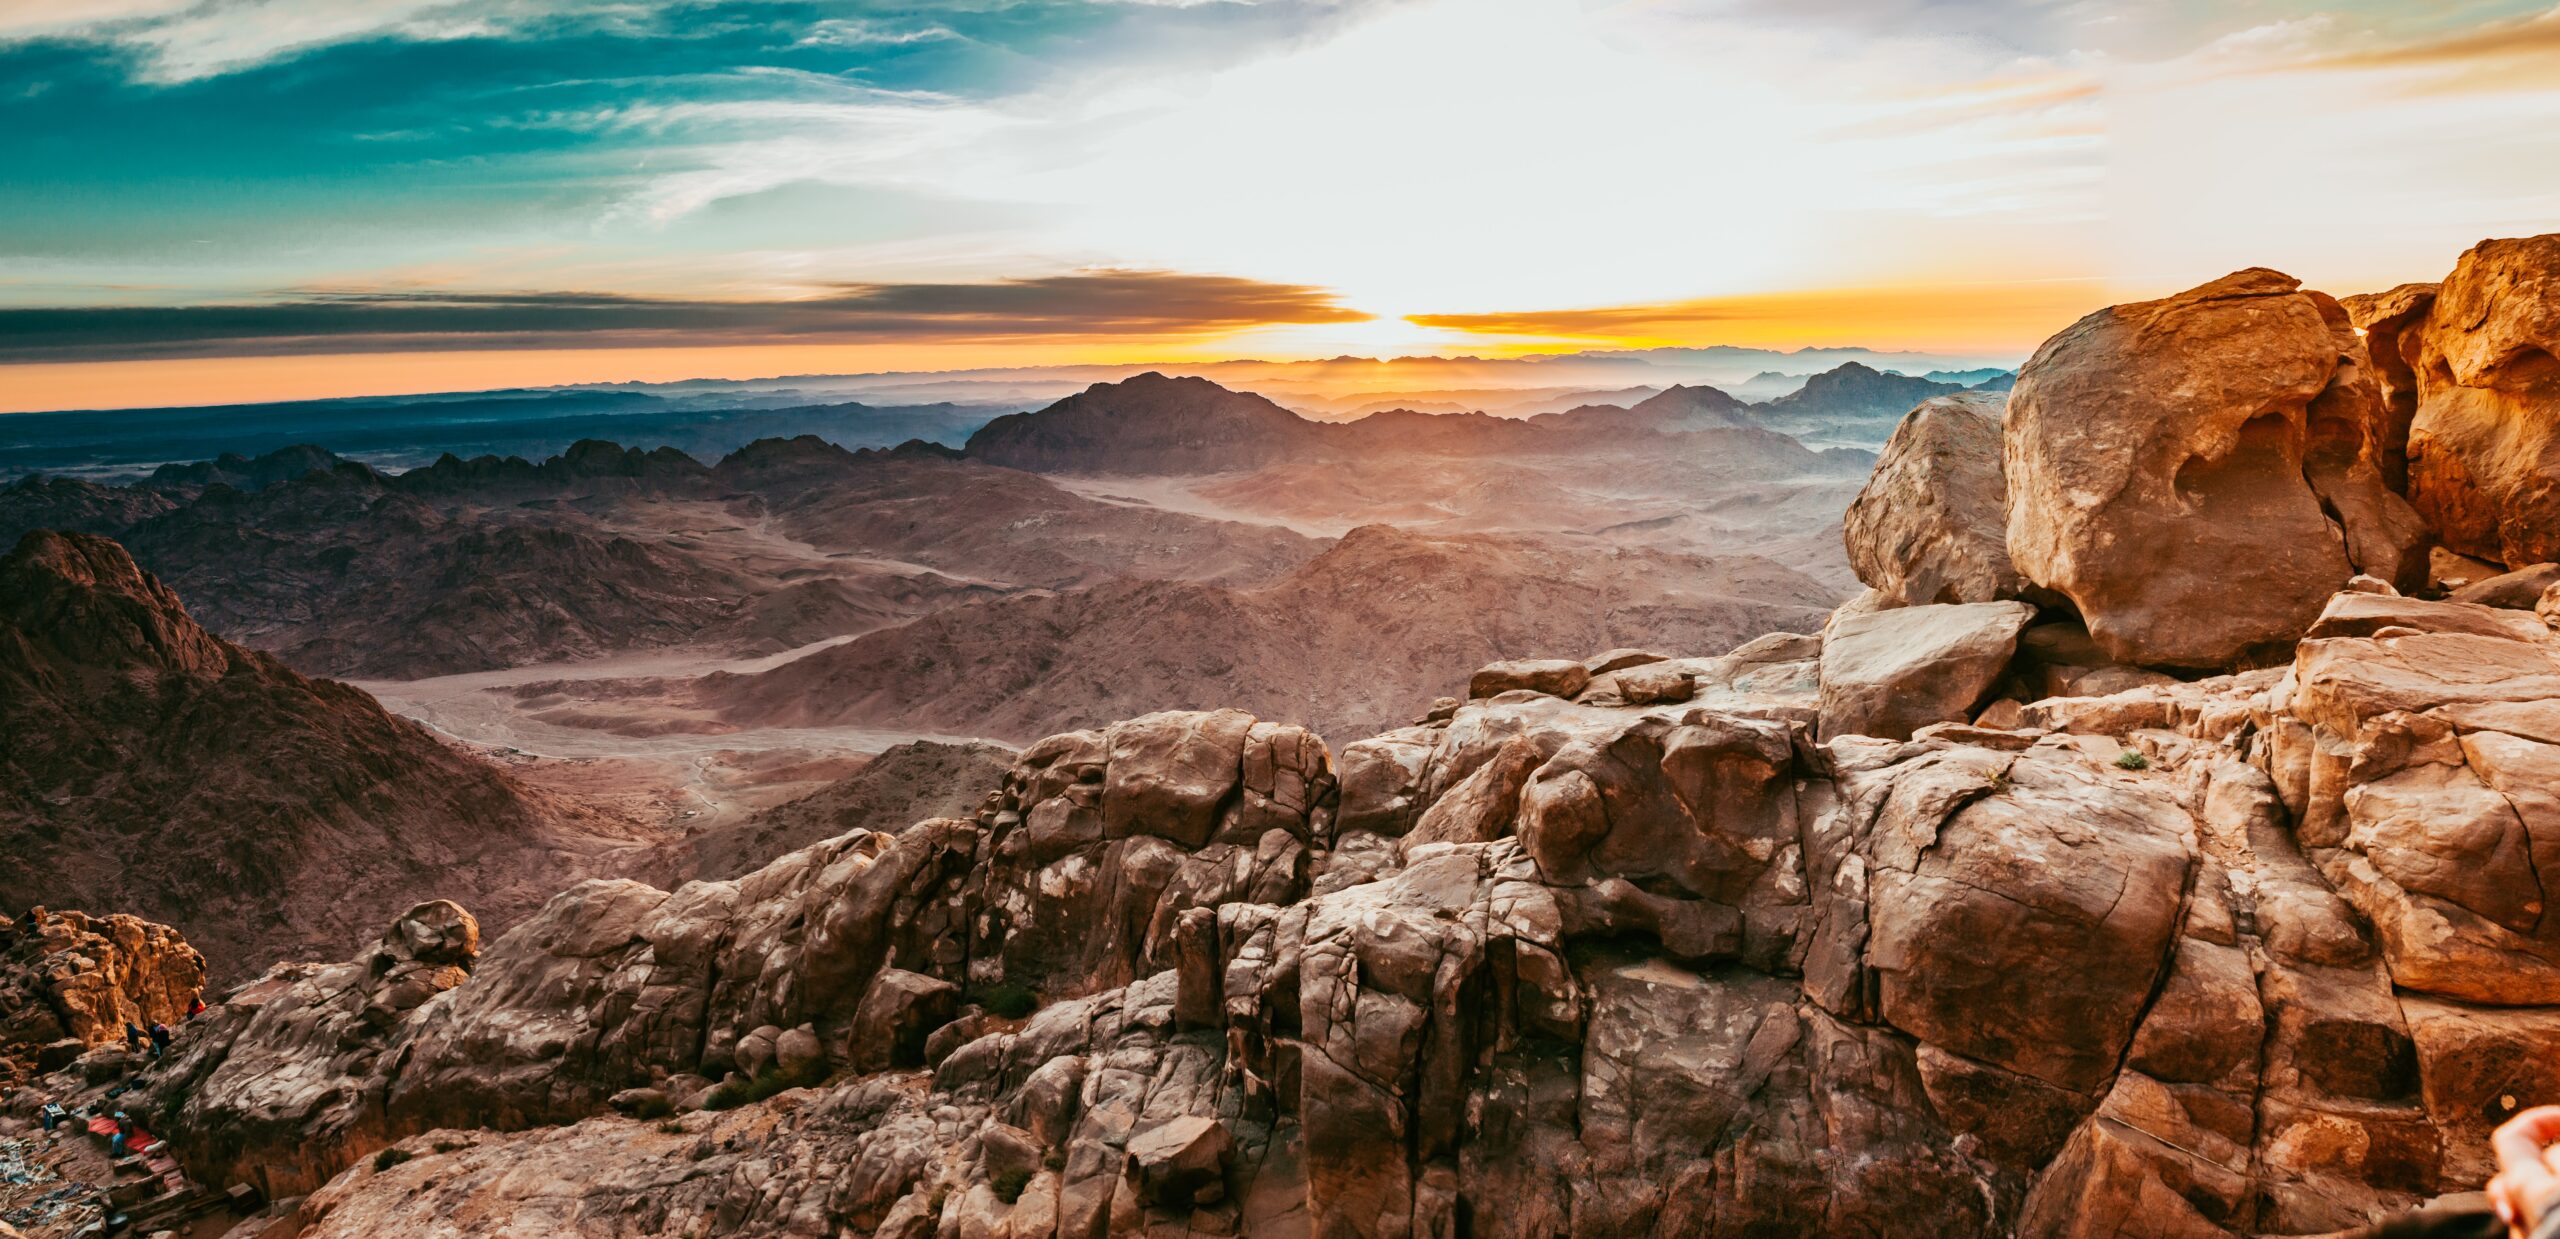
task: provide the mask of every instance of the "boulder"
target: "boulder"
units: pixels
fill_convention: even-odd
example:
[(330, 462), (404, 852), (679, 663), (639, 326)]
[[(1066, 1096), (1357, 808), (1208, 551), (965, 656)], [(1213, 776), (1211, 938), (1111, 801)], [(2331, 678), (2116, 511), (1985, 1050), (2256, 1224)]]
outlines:
[(1207, 712), (1160, 712), (1112, 725), (1104, 735), (1109, 757), (1101, 798), (1102, 829), (1109, 838), (1151, 835), (1195, 848), (1205, 844), (1217, 826), (1217, 814), (1241, 778), (1242, 753), (1255, 719), (1240, 710)]
[(1621, 700), (1630, 705), (1668, 704), (1690, 700), (1696, 693), (1696, 675), (1687, 668), (1657, 664), (1618, 671), (1614, 676), (1614, 683)]
[(2016, 568), (2028, 581), (2068, 597), (2111, 662), (2218, 669), (2279, 652), (2307, 627), (2331, 594), (2361, 570), (2411, 592), (2425, 583), (2427, 541), (2421, 521), (2383, 482), (2377, 463), (2385, 418), (2381, 392), (2360, 361), (2364, 351), (2337, 303), (2274, 271), (2252, 268), (2166, 299), (2098, 310), (2044, 343), (2020, 373), (2006, 421), (2007, 547)]
[(1968, 720), (2012, 660), (2020, 633), (2035, 614), (2035, 608), (2020, 601), (1919, 605), (1835, 619), (1821, 652), (1821, 734), (1825, 739), (1852, 734), (1905, 740), (1914, 729), (1931, 723)]
[(1225, 1125), (1215, 1118), (1184, 1115), (1135, 1136), (1127, 1145), (1126, 1176), (1144, 1201), (1160, 1204), (1212, 1203), (1221, 1198), (1224, 1174), (1234, 1145)]
[(751, 1079), (763, 1077), (770, 1073), (776, 1065), (778, 1042), (783, 1030), (771, 1025), (765, 1025), (752, 1030), (738, 1040), (732, 1051), (733, 1064), (741, 1074)]
[(855, 1071), (870, 1072), (924, 1065), (926, 1038), (937, 1028), (951, 1021), (958, 1012), (959, 988), (951, 982), (900, 969), (888, 968), (876, 975), (855, 1014), (850, 1035), (850, 1064)]
[(1032, 1133), (1004, 1123), (990, 1121), (981, 1129), (980, 1140), (984, 1170), (990, 1183), (1003, 1184), (1010, 1180), (1017, 1188), (1040, 1170), (1046, 1150), (1040, 1139)]
[(1523, 690), (1561, 697), (1570, 697), (1580, 692), (1590, 681), (1593, 672), (1584, 663), (1562, 659), (1532, 659), (1497, 662), (1475, 672), (1470, 681), (1469, 697), (1473, 699), (1489, 698), (1508, 691)]
[(2450, 601), (2533, 611), (2545, 592), (2560, 581), (2560, 563), (2542, 563), (2519, 569), (2465, 585), (2450, 592), (2446, 597)]
[(1843, 536), (1849, 562), (1861, 581), (1903, 605), (1986, 602), (2018, 597), (2024, 584), (2007, 555), (2001, 417), (2007, 398), (2003, 393), (1966, 393), (1929, 399), (1907, 414), (1886, 443), (1873, 474), (1844, 517)]
[[(1872, 935), (1867, 950), (1882, 1016), (1894, 1026), (1955, 1053), (2083, 1096), (2094, 1094), (2115, 1070), (2160, 979), (2177, 926), (2191, 855), (2182, 837), (2190, 821), (2173, 796), (2092, 774), (2078, 763), (2031, 752), (2000, 764), (1996, 781), (1978, 765), (1949, 765), (1945, 772), (1988, 791), (1940, 823), (1914, 818), (1907, 825), (1935, 838), (1927, 850), (1911, 854), (1896, 838), (1880, 839), (1872, 885)], [(1906, 821), (1890, 817), (1878, 827), (1901, 837)]]
[(774, 1042), (775, 1068), (785, 1076), (794, 1079), (809, 1079), (823, 1073), (825, 1056), (814, 1026), (810, 1024), (803, 1024), (781, 1034)]
[(2447, 548), (2516, 567), (2560, 559), (2560, 423), (2560, 233), (2527, 238), (2484, 241), (2464, 254), (2441, 286), (2416, 335), (2412, 358), (2418, 400), (2409, 432), (2407, 493), (2416, 510), (2435, 527)]

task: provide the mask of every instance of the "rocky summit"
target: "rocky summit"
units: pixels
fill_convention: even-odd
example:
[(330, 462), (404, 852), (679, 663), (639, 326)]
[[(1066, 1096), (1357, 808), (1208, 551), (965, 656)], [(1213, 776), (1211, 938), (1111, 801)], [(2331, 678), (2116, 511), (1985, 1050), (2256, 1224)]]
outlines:
[[(2339, 301), (2263, 269), (2083, 319), (2040, 349), (2010, 396), (1935, 397), (1905, 418), (1845, 527), (1867, 593), (1819, 621), (1712, 650), (1625, 647), (1493, 661), (1399, 727), (1332, 745), (1303, 725), (1229, 708), (1154, 712), (961, 758), (904, 753), (876, 776), (734, 833), (679, 887), (590, 879), (494, 933), (461, 901), (372, 904), (379, 935), (334, 963), (286, 962), (211, 998), (164, 1059), (135, 1072), (93, 1030), (191, 986), (186, 953), (155, 926), (50, 913), (5, 961), (0, 993), (39, 995), (12, 1109), (121, 1099), (196, 1192), (240, 1187), (240, 1236), (881, 1236), (890, 1239), (1092, 1239), (1097, 1236), (2287, 1236), (2348, 1234), (2412, 1212), (2478, 1213), (2494, 1124), (2560, 1094), (2560, 724), (2560, 585), (2532, 561), (2539, 497), (2508, 448), (2560, 422), (2531, 343), (2559, 247), (2491, 242), (2436, 292)], [(124, 603), (28, 610), (16, 639), (198, 668), (239, 654)], [(972, 797), (909, 795), (927, 765), (977, 771)], [(732, 861), (760, 840), (799, 849), (751, 868)], [(2430, 553), (2438, 537), (2515, 573)]]

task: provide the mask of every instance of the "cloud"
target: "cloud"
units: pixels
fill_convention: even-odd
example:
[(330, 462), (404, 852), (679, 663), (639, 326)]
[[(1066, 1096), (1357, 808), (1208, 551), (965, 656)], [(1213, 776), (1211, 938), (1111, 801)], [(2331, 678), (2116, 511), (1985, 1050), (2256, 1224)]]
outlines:
[(1404, 316), (1416, 326), (1491, 337), (1608, 342), (1630, 345), (1689, 345), (1719, 343), (1786, 346), (1891, 339), (1912, 347), (2023, 347), (2110, 300), (2100, 282), (2086, 277), (2036, 280), (1823, 289), (1609, 306), (1484, 313), (1423, 313)]
[(813, 24), (797, 43), (801, 46), (852, 47), (879, 45), (897, 45), (964, 38), (947, 26), (936, 24), (898, 28), (883, 22), (857, 18), (823, 20)]
[[(2456, 33), (2345, 52), (2309, 60), (2298, 67), (2353, 69), (2417, 67), (2460, 67), (2474, 62), (2518, 58), (2540, 58), (2560, 55), (2560, 6), (2550, 10), (2514, 19), (2488, 23)], [(2545, 87), (2560, 84), (2545, 80)]]
[(1373, 316), (1340, 305), (1326, 289), (1224, 276), (1159, 271), (1092, 271), (981, 283), (846, 284), (807, 298), (749, 301), (655, 298), (576, 292), (475, 293), (384, 291), (317, 293), (259, 303), (164, 306), (0, 307), (0, 362), (46, 362), (456, 349), (610, 347), (912, 339), (955, 341), (1212, 335), (1268, 325), (1365, 323)]

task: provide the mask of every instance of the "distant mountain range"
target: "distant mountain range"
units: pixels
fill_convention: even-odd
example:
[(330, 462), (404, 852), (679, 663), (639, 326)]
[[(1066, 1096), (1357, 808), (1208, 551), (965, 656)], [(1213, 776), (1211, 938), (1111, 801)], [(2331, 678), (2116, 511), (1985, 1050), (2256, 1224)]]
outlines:
[[(1596, 405), (1633, 406), (1672, 387), (1712, 387), (1748, 403), (1794, 394), (1814, 373), (1837, 373), (1847, 365), (1971, 386), (2006, 372), (1961, 358), (1855, 349), (1778, 351), (1720, 348), (1574, 354), (1527, 358), (1339, 358), (1308, 362), (1225, 362), (1173, 367), (1111, 366), (604, 385), (224, 406), (0, 415), (0, 482), (34, 472), (130, 480), (170, 462), (210, 462), (176, 484), (202, 484), (219, 478), (225, 453), (244, 460), (306, 443), (393, 472), (417, 468), (444, 454), (542, 459), (587, 439), (672, 447), (700, 460), (714, 459), (760, 439), (812, 435), (847, 448), (888, 447), (914, 438), (956, 447), (995, 416), (1046, 407), (1097, 382), (1115, 382), (1153, 368), (1253, 392), (1314, 421), (1349, 421), (1388, 411), (1526, 418)], [(1871, 448), (1881, 445), (1882, 433), (1844, 441)]]
[(755, 395), (692, 396), (616, 390), (550, 389), (184, 408), (0, 415), (0, 480), (35, 472), (126, 478), (140, 476), (167, 462), (206, 462), (166, 481), (199, 485), (221, 479), (248, 458), (309, 444), (395, 473), (429, 464), (441, 454), (545, 457), (587, 438), (670, 447), (701, 458), (716, 458), (756, 440), (812, 434), (849, 448), (888, 447), (914, 438), (956, 445), (974, 428), (1007, 408), (939, 403), (879, 407), (856, 402), (773, 404)]

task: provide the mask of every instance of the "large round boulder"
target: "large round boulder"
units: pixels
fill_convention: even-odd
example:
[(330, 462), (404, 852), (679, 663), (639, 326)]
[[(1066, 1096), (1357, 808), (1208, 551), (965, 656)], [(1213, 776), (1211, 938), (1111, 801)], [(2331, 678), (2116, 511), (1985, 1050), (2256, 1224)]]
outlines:
[(2311, 624), (2330, 595), (2361, 571), (2409, 589), (2424, 583), (2427, 541), (2422, 521), (2383, 483), (2377, 463), (2387, 411), (2347, 314), (2336, 301), (2274, 271), (2252, 268), (2163, 300), (2116, 306), (2090, 314), (2045, 343), (2021, 371), (2005, 420), (2007, 550), (2026, 580), (2062, 594), (2078, 608), (2099, 648), (2114, 661), (2214, 669), (2281, 652)]
[(1968, 392), (1929, 399), (1907, 414), (1887, 442), (1870, 479), (1844, 517), (1844, 543), (1850, 565), (1862, 582), (1903, 606), (1989, 602), (2018, 596), (2023, 585), (2006, 552), (2001, 418), (2007, 394)]

